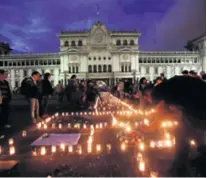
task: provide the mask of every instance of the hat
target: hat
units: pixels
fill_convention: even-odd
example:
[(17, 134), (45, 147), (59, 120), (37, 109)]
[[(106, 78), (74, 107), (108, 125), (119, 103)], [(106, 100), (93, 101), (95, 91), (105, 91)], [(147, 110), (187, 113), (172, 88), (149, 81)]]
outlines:
[(0, 69), (0, 73), (1, 75), (5, 73), (6, 73), (8, 72), (2, 69)]

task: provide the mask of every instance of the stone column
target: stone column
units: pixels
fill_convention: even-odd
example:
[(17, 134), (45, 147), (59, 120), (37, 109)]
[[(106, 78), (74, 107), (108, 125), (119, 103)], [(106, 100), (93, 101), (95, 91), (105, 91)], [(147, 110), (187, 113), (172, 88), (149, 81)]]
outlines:
[(20, 69), (19, 72), (19, 83), (21, 86), (21, 82), (24, 78), (23, 74), (24, 76), (23, 71), (23, 69)]
[(32, 72), (31, 68), (30, 70), (29, 68), (27, 74), (28, 72), (28, 76), (31, 76)]
[(54, 85), (56, 86), (57, 85), (60, 78), (59, 74), (59, 70), (57, 69), (58, 68), (54, 69)]
[(15, 85), (15, 73), (14, 69), (11, 69), (11, 82), (10, 86), (11, 84), (11, 89), (14, 89)]

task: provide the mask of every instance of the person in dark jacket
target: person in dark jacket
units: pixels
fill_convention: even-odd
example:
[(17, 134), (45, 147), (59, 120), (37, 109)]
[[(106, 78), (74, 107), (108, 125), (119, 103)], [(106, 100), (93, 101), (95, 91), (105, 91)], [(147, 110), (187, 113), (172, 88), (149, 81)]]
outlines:
[(30, 115), (33, 122), (34, 123), (36, 123), (36, 119), (40, 118), (39, 117), (39, 100), (38, 102), (40, 92), (39, 91), (38, 82), (40, 78), (41, 75), (40, 74), (38, 71), (34, 71), (34, 73), (33, 71), (31, 77), (30, 77), (25, 81), (26, 83), (25, 87), (26, 87), (27, 94), (25, 95), (28, 101), (29, 101), (30, 109)]
[(4, 126), (6, 128), (12, 127), (9, 124), (9, 104), (11, 100), (12, 95), (11, 92), (8, 81), (6, 80), (8, 77), (8, 73), (6, 71), (2, 70), (0, 70), (0, 88), (1, 94), (0, 111), (0, 126), (3, 130)]
[(50, 81), (51, 75), (50, 73), (45, 73), (44, 76), (44, 78), (41, 83), (41, 87), (42, 91), (41, 90), (42, 100), (43, 98), (42, 102), (43, 112), (44, 116), (43, 117), (47, 115), (44, 113), (47, 113), (48, 103), (49, 96), (53, 94), (53, 89)]
[[(197, 148), (205, 147), (206, 143), (206, 83), (198, 78), (182, 76), (177, 76), (168, 80), (153, 88), (152, 95), (152, 99), (154, 103), (159, 103), (162, 101), (164, 101), (165, 108), (170, 105), (173, 113), (179, 113), (179, 126), (176, 132), (176, 148), (175, 146), (176, 153), (174, 161), (170, 170), (169, 171), (169, 176), (174, 177), (194, 177), (198, 176), (202, 177), (206, 177), (206, 168), (203, 164), (205, 157), (205, 149), (200, 153), (201, 157), (200, 156), (195, 160), (193, 160), (194, 164), (190, 165), (191, 159), (189, 156), (191, 151), (189, 145), (189, 139), (195, 139)], [(196, 168), (197, 175), (192, 175), (191, 171), (191, 167)], [(159, 112), (161, 116), (164, 114)]]

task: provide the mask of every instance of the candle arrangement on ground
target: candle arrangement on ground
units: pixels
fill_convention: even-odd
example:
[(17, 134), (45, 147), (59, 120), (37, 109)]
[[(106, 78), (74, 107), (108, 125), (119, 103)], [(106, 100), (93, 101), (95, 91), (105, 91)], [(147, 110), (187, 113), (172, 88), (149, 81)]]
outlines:
[[(156, 177), (160, 176), (160, 170), (158, 170), (153, 167), (150, 154), (152, 153), (165, 154), (169, 157), (174, 154), (176, 141), (174, 134), (179, 123), (175, 118), (169, 119), (156, 117), (156, 110), (153, 108), (146, 110), (135, 109), (128, 104), (115, 97), (109, 93), (103, 92), (100, 98), (97, 99), (93, 111), (69, 112), (57, 113), (37, 123), (35, 127), (25, 130), (9, 139), (5, 145), (0, 145), (0, 155), (8, 155), (11, 160), (15, 156), (23, 154), (26, 150), (29, 156), (35, 160), (37, 159), (44, 160), (50, 157), (60, 158), (63, 160), (64, 157), (77, 157), (75, 159), (93, 157), (97, 158), (96, 165), (107, 157), (116, 155), (123, 156), (125, 160), (130, 160), (132, 165), (134, 165), (134, 161), (138, 164), (133, 168), (135, 172), (133, 175), (129, 173), (129, 176), (138, 176)], [(192, 148), (196, 148), (196, 141), (191, 139), (189, 142)], [(67, 172), (71, 172), (70, 176), (76, 175), (74, 171), (65, 171)], [(51, 176), (58, 175), (52, 171)], [(94, 169), (94, 165), (87, 166)], [(119, 176), (117, 174), (111, 176)], [(121, 164), (119, 161), (117, 165)]]

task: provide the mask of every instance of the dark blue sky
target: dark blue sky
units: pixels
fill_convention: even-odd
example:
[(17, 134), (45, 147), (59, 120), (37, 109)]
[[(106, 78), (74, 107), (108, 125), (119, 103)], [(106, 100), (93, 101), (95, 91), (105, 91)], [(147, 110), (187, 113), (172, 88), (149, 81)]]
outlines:
[[(84, 28), (89, 28), (99, 18), (109, 29), (130, 30), (137, 29), (142, 35), (139, 42), (141, 50), (182, 50), (187, 40), (197, 37), (205, 32), (206, 20), (206, 9), (205, 0), (0, 0), (0, 41), (9, 42), (14, 50), (14, 52), (41, 52), (59, 52), (59, 42), (56, 35), (62, 30), (80, 30)], [(97, 9), (99, 9), (100, 16), (97, 18)]]

